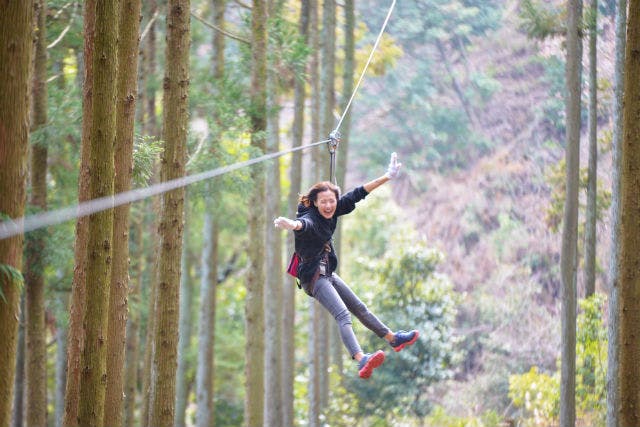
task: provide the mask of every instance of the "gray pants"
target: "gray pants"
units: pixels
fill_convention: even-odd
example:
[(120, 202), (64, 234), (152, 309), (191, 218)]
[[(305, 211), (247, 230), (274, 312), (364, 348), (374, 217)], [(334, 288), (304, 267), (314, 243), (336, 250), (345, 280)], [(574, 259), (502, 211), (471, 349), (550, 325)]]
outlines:
[(366, 327), (375, 333), (378, 337), (382, 338), (391, 331), (387, 326), (380, 321), (355, 294), (349, 287), (337, 274), (334, 273), (330, 276), (321, 275), (313, 286), (308, 283), (302, 285), (307, 293), (319, 301), (331, 314), (335, 319), (339, 327), (339, 331), (343, 342), (352, 357), (357, 353), (362, 351), (353, 331), (350, 311)]

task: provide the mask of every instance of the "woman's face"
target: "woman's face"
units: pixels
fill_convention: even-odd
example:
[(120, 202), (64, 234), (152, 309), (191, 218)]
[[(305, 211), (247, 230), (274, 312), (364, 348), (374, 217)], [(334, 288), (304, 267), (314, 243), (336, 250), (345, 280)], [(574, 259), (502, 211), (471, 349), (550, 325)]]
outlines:
[(332, 218), (335, 212), (337, 205), (337, 201), (336, 196), (334, 192), (330, 190), (325, 190), (325, 191), (317, 193), (317, 198), (314, 204), (322, 216), (328, 219)]

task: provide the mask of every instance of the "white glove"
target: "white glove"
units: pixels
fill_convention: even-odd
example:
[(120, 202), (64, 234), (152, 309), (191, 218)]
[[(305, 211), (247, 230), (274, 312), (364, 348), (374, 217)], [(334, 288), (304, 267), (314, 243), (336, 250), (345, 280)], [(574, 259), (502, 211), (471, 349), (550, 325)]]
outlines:
[(399, 173), (399, 170), (402, 165), (402, 163), (398, 163), (397, 159), (397, 155), (396, 152), (392, 152), (394, 153), (391, 153), (390, 161), (387, 172), (386, 171), (385, 177), (386, 175), (389, 179), (393, 179), (396, 178)]
[(293, 230), (295, 229), (297, 225), (297, 221), (288, 219), (289, 218), (283, 217), (279, 217), (275, 219), (274, 220), (274, 225), (275, 227), (284, 229), (289, 230)]

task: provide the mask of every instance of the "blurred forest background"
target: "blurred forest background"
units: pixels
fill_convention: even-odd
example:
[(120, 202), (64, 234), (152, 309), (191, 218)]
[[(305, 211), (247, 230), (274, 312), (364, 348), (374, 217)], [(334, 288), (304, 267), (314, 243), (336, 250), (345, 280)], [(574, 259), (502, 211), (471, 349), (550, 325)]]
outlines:
[[(274, 234), (264, 253), (267, 273), (275, 270), (281, 288), (295, 289), (294, 363), (289, 367), (293, 382), (291, 425), (372, 426), (398, 425), (447, 426), (558, 425), (560, 386), (561, 223), (565, 188), (565, 38), (560, 29), (566, 14), (561, 1), (473, 0), (419, 0), (398, 2), (352, 105), (338, 151), (338, 181), (344, 192), (384, 173), (390, 152), (396, 151), (403, 166), (401, 176), (360, 203), (354, 213), (341, 219), (339, 272), (368, 306), (394, 329), (421, 329), (420, 341), (401, 353), (391, 355), (370, 380), (364, 383), (333, 333), (315, 346), (318, 309), (284, 272), (290, 251), (284, 232)], [(248, 211), (295, 217), (288, 198), (327, 176), (329, 156), (324, 145), (303, 151), (301, 174), (291, 177), (294, 154), (266, 162), (266, 201), (276, 203), (275, 210), (254, 202), (251, 168), (244, 168), (186, 188), (180, 287), (180, 331), (176, 400), (176, 426), (196, 424), (204, 343), (214, 330), (213, 415), (210, 426), (245, 426), (245, 298), (251, 241)], [(251, 6), (242, 0), (213, 1), (191, 0), (191, 29), (187, 174), (194, 174), (259, 156), (250, 138)], [(579, 425), (605, 425), (607, 269), (611, 236), (610, 219), (615, 31), (613, 0), (601, 0), (597, 9), (597, 118), (598, 178), (595, 295), (585, 300), (583, 261), (579, 263), (576, 406)], [(32, 132), (32, 146), (47, 145), (47, 209), (53, 210), (77, 203), (82, 131), (83, 13), (81, 1), (46, 0), (48, 120)], [(320, 75), (308, 72), (314, 53), (312, 39), (325, 40), (322, 1), (316, 29), (300, 35), (301, 1), (274, 1), (269, 18), (267, 151), (286, 149), (295, 145), (295, 82), (305, 82), (307, 89), (302, 145), (327, 138), (312, 131)], [(146, 425), (152, 337), (160, 197), (154, 197), (130, 205), (130, 256), (124, 414), (122, 421), (127, 426)], [(43, 263), (46, 334), (46, 396), (48, 425), (62, 426), (70, 304), (74, 266), (75, 221), (47, 228)], [(166, 11), (163, 4), (145, 0), (142, 11), (132, 187), (144, 187), (159, 181)], [(331, 129), (342, 113), (346, 102), (364, 65), (391, 2), (355, 0), (355, 62), (344, 56), (347, 1), (335, 2), (335, 99)], [(23, 338), (19, 345), (14, 420), (19, 420), (25, 384), (20, 384), (25, 349)], [(581, 171), (579, 258), (583, 260), (587, 171)], [(581, 165), (587, 165), (588, 79), (584, 78)], [(224, 23), (224, 71), (214, 68), (212, 57), (220, 23)], [(356, 332), (366, 350), (385, 349), (382, 342), (354, 320)], [(266, 314), (284, 310), (283, 299), (267, 302), (274, 295), (265, 284)], [(264, 370), (268, 386), (273, 360), (267, 357)], [(319, 348), (329, 361), (317, 360)]]

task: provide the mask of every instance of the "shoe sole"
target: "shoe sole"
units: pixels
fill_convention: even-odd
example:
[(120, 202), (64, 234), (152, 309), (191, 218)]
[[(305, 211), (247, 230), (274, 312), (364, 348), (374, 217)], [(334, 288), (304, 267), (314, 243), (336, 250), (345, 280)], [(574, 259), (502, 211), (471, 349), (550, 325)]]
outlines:
[(394, 351), (398, 352), (402, 350), (405, 346), (408, 346), (414, 344), (417, 340), (419, 336), (419, 333), (416, 329), (416, 332), (414, 336), (411, 340), (400, 345), (396, 347), (392, 347), (394, 348)]
[(374, 369), (378, 367), (383, 363), (385, 359), (385, 353), (381, 350), (379, 350), (371, 356), (365, 365), (361, 370), (360, 368), (359, 374), (360, 378), (366, 379), (370, 377)]

